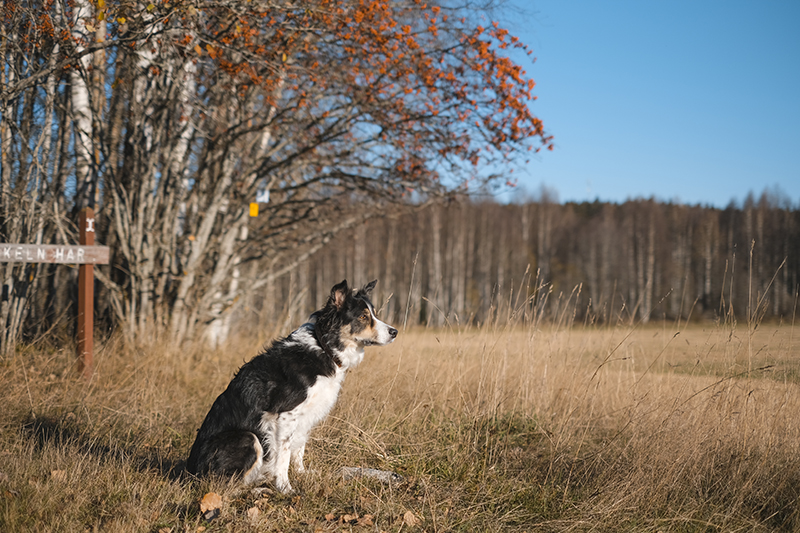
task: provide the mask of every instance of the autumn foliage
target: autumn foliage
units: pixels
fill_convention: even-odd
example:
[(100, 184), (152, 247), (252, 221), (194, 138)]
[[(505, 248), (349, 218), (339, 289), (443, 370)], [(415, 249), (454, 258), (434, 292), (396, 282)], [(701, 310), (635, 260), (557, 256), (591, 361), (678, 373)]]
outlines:
[[(257, 92), (262, 110), (279, 108), (274, 121), (302, 123), (303, 135), (291, 139), (300, 151), (313, 151), (331, 143), (351, 157), (368, 147), (374, 156), (354, 163), (364, 175), (390, 173), (397, 182), (418, 183), (437, 178), (443, 163), (466, 161), (474, 165), (497, 156), (506, 157), (524, 145), (530, 150), (552, 145), (541, 123), (529, 110), (534, 84), (523, 68), (503, 54), (509, 48), (527, 49), (525, 45), (498, 25), (470, 27), (463, 16), (433, 4), (379, 0), (351, 2), (324, 0), (300, 3), (234, 2), (166, 2), (142, 3), (98, 1), (92, 5), (91, 15), (80, 18), (75, 2), (69, 2), (62, 14), (53, 0), (42, 2), (42, 10), (19, 18), (16, 2), (5, 2), (5, 22), (23, 35), (22, 50), (47, 54), (58, 42), (61, 66), (69, 66), (71, 52), (122, 47), (154, 58), (149, 73), (154, 78), (165, 74), (165, 59), (174, 54), (196, 63), (204, 75), (201, 84), (218, 86), (246, 101)], [(120, 69), (116, 69), (113, 89), (133, 80)], [(244, 123), (231, 126), (234, 134), (253, 126)], [(99, 25), (106, 25), (104, 39), (96, 39)]]
[(541, 122), (531, 114), (528, 104), (533, 86), (520, 66), (498, 53), (507, 46), (525, 47), (499, 27), (469, 29), (453, 23), (440, 7), (417, 2), (404, 5), (378, 0), (348, 4), (335, 1), (314, 2), (302, 9), (253, 11), (239, 15), (229, 8), (220, 8), (209, 14), (205, 30), (199, 37), (194, 51), (216, 63), (229, 77), (230, 88), (242, 94), (255, 85), (265, 91), (267, 104), (277, 105), (279, 98), (291, 95), (294, 109), (314, 120), (310, 137), (333, 126), (347, 106), (358, 105), (358, 120), (344, 137), (345, 142), (378, 142), (385, 149), (378, 167), (415, 182), (436, 176), (426, 159), (459, 158), (478, 164), (482, 150), (508, 154), (514, 145), (535, 137), (548, 144)]

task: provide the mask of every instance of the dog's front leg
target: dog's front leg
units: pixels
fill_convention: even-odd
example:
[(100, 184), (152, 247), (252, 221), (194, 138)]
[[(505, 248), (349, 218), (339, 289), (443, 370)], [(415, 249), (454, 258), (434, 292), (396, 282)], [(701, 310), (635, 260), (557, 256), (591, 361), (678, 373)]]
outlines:
[(292, 493), (293, 489), (288, 478), (288, 474), (290, 459), (290, 451), (288, 446), (281, 445), (277, 450), (275, 480), (275, 485), (278, 491), (285, 494)]
[(293, 490), (288, 477), (288, 473), (292, 452), (291, 448), (292, 438), (296, 430), (297, 424), (296, 417), (289, 413), (283, 413), (278, 418), (276, 436), (274, 470), (276, 488), (282, 493), (291, 493)]
[(291, 454), (291, 462), (296, 472), (301, 473), (301, 474), (306, 472), (304, 465), (304, 459), (305, 439), (301, 443), (296, 443), (292, 449)]

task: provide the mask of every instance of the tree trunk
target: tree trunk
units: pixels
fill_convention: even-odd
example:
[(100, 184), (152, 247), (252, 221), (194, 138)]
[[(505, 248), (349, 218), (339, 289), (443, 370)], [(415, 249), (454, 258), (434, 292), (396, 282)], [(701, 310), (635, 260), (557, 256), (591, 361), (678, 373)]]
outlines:
[(431, 235), (430, 265), (428, 307), (427, 325), (439, 327), (444, 324), (443, 293), (443, 267), (441, 237), (442, 237), (441, 214), (441, 206), (433, 206), (429, 211), (431, 219), (431, 225), (430, 229)]
[[(83, 54), (77, 59), (78, 67), (69, 70), (70, 89), (74, 136), (75, 168), (78, 201), (76, 205), (77, 211), (87, 206), (94, 206), (95, 182), (94, 148), (93, 143), (94, 138), (93, 119), (90, 90), (90, 73), (91, 55)], [(85, 49), (83, 43), (90, 42), (92, 36), (86, 27), (86, 20), (93, 19), (93, 9), (92, 4), (85, 0), (74, 0), (72, 7), (73, 26), (72, 35), (77, 54), (82, 54)]]

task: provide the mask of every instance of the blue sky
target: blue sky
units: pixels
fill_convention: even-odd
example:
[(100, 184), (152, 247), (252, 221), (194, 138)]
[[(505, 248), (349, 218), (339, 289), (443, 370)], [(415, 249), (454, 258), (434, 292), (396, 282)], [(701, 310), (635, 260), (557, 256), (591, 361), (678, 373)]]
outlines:
[(514, 174), (521, 188), (500, 198), (507, 199), (536, 191), (543, 185), (555, 190), (560, 201), (601, 200), (619, 202), (639, 197), (724, 207), (733, 200), (740, 204), (751, 190), (758, 197), (765, 188), (778, 189), (796, 206), (800, 206), (800, 1), (637, 1), (513, 0), (523, 13), (506, 12), (505, 26), (533, 49), (534, 64), (524, 55), (515, 56), (537, 83), (532, 109), (555, 139), (555, 151), (542, 153)]

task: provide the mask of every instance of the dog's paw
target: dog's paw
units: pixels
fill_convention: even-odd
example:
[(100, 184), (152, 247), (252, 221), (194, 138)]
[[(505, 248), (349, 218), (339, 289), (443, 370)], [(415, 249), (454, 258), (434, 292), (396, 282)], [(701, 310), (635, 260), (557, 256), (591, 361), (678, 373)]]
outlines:
[(276, 489), (283, 495), (290, 495), (294, 493), (294, 490), (288, 479), (276, 479), (275, 484)]

